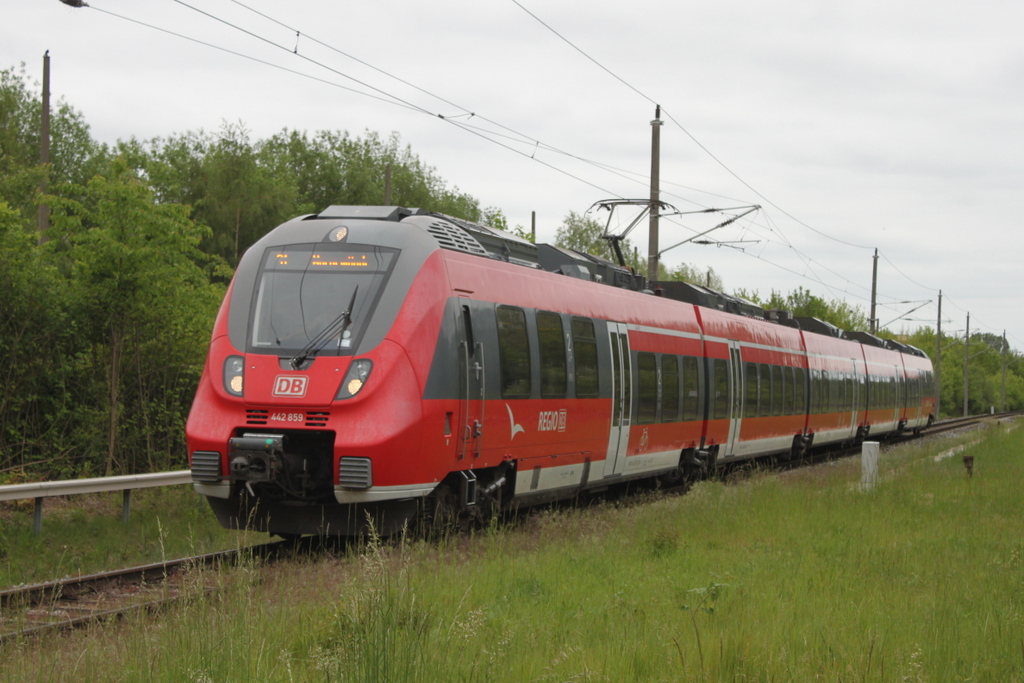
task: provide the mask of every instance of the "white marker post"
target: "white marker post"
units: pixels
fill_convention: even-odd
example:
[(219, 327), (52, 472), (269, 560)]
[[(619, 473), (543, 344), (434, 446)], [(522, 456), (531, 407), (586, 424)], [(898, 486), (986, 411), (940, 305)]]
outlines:
[(862, 468), (861, 491), (869, 491), (873, 489), (878, 479), (878, 461), (880, 450), (880, 444), (876, 442), (865, 441), (862, 445), (862, 452), (861, 456), (862, 464)]

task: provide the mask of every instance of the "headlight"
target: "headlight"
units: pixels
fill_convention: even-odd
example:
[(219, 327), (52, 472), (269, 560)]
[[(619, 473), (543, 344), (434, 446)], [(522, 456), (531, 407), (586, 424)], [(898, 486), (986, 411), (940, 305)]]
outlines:
[(225, 361), (223, 369), (223, 384), (226, 391), (231, 395), (240, 397), (243, 395), (244, 383), (244, 358), (240, 356), (229, 356)]
[(346, 399), (354, 396), (359, 393), (367, 380), (372, 369), (373, 363), (367, 359), (359, 359), (352, 362), (343, 380), (334, 400)]

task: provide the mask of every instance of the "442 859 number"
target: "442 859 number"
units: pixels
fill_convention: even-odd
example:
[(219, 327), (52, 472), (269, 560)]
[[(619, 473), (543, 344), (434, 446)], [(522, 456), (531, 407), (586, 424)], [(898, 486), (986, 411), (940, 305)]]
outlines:
[(273, 413), (269, 416), (271, 421), (286, 422), (304, 422), (304, 417), (303, 413), (289, 413), (279, 412), (277, 413)]

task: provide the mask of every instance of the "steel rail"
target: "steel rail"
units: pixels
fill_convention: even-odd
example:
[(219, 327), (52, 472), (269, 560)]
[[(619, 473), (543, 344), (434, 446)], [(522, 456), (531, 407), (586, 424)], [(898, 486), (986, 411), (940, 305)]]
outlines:
[[(84, 595), (103, 596), (104, 592), (130, 585), (136, 586), (149, 584), (154, 590), (189, 567), (215, 565), (220, 562), (234, 562), (247, 555), (265, 560), (294, 545), (287, 541), (278, 541), (255, 546), (175, 559), (162, 562), (79, 576), (65, 578), (50, 582), (14, 587), (0, 591), (0, 630), (6, 624), (20, 624), (13, 630), (0, 632), (0, 643), (39, 634), (47, 631), (71, 629), (105, 618), (121, 617), (140, 610), (153, 611), (176, 601), (182, 597), (178, 593), (161, 598), (132, 602), (113, 607), (106, 606), (95, 609), (74, 605)], [(75, 617), (25, 624), (33, 619), (32, 608), (45, 605), (51, 615), (71, 611), (83, 611), (88, 613)]]

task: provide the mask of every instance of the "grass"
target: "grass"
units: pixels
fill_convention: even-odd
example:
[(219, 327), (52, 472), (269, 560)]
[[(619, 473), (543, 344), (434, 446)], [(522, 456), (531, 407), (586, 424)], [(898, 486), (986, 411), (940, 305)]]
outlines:
[[(974, 477), (968, 480), (958, 455), (935, 463), (933, 456), (957, 441), (902, 448), (881, 457), (882, 481), (872, 492), (861, 492), (857, 459), (780, 474), (753, 474), (733, 483), (703, 482), (683, 497), (652, 497), (643, 504), (549, 511), (510, 529), (496, 525), (469, 538), (455, 537), (440, 543), (372, 544), (344, 557), (286, 562), (263, 568), (251, 563), (226, 573), (197, 572), (193, 599), (165, 614), (95, 627), (81, 633), (7, 646), (0, 654), (0, 676), (12, 680), (319, 681), (1024, 681), (1024, 525), (1019, 492), (1024, 473), (1024, 433), (992, 429), (985, 440), (963, 452), (975, 456)], [(225, 590), (210, 597), (197, 588), (205, 581), (221, 582)]]
[(127, 526), (121, 521), (121, 493), (111, 493), (49, 498), (45, 501), (42, 535), (33, 536), (33, 500), (0, 505), (0, 588), (27, 583), (43, 582), (70, 575), (94, 572), (173, 559), (199, 553), (232, 548), (266, 539), (266, 535), (249, 534), (243, 536), (223, 529), (217, 522), (204, 499), (187, 486), (174, 486), (133, 491), (131, 516)]

